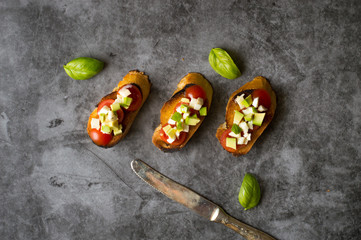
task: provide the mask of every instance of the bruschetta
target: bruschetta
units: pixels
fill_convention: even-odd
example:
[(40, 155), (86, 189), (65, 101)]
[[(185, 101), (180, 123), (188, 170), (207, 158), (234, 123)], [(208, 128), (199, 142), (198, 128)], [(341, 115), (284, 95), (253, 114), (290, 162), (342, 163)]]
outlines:
[(234, 92), (229, 99), (226, 109), (226, 113), (225, 122), (218, 127), (216, 136), (224, 149), (236, 156), (239, 156), (248, 153), (258, 138), (270, 123), (275, 113), (276, 105), (276, 96), (269, 83), (265, 77), (258, 76)]
[(97, 106), (90, 115), (87, 125), (87, 131), (90, 138), (96, 145), (107, 148), (112, 147), (120, 141), (127, 135), (136, 116), (149, 95), (151, 84), (147, 75), (137, 70), (132, 70), (118, 84), (111, 93), (103, 97), (97, 105)]
[(213, 89), (208, 80), (198, 73), (189, 73), (178, 83), (177, 87), (172, 96), (163, 106), (160, 112), (160, 125), (155, 129), (152, 140), (153, 144), (161, 150), (167, 152), (178, 150), (184, 147), (199, 127), (208, 113), (211, 105), (213, 93)]

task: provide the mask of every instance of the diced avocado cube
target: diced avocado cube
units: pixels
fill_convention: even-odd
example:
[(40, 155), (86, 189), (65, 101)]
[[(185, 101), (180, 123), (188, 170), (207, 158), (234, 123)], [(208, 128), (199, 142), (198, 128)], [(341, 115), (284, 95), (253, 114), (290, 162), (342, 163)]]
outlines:
[(237, 148), (237, 142), (236, 144), (237, 139), (235, 138), (228, 138), (227, 136), (226, 141), (226, 147), (228, 147), (236, 150)]
[(183, 98), (182, 97), (181, 102), (188, 103), (191, 101), (187, 98)]
[(235, 124), (239, 124), (244, 116), (243, 114), (236, 110), (233, 112), (235, 112), (234, 116), (234, 120), (233, 123)]
[(252, 108), (252, 112), (254, 113), (258, 113), (258, 112), (257, 108), (253, 107)]
[(108, 126), (112, 128), (114, 127), (118, 127), (118, 120), (113, 120), (115, 121), (107, 121), (102, 124)]
[(253, 125), (261, 126), (263, 121), (266, 114), (267, 113), (255, 113), (254, 116), (253, 121)]
[(177, 130), (182, 131), (184, 129), (183, 124), (182, 122), (177, 122), (176, 126)]
[(207, 116), (207, 107), (203, 107), (199, 110), (200, 116)]
[(241, 102), (243, 106), (244, 105), (246, 107), (247, 107), (251, 106), (252, 102), (253, 102), (252, 97), (253, 96), (249, 95)]
[(120, 105), (125, 108), (127, 109), (130, 105), (132, 101), (132, 98), (128, 97), (124, 97), (122, 100), (122, 103)]
[(241, 132), (241, 128), (236, 124), (233, 124), (232, 128), (231, 129), (232, 132), (236, 134), (239, 134)]
[(102, 124), (104, 122), (106, 118), (106, 114), (102, 113), (100, 114), (99, 115), (99, 119)]
[(245, 120), (247, 121), (251, 121), (253, 119), (253, 115), (255, 114), (251, 113), (250, 114), (246, 114), (244, 117)]
[(171, 129), (171, 126), (169, 125), (165, 125), (167, 126), (163, 127), (163, 130), (165, 133)]
[(102, 125), (101, 127), (101, 131), (105, 133), (109, 133), (110, 135), (111, 131), (111, 128), (110, 127), (106, 125)]
[(111, 106), (111, 110), (114, 111), (118, 111), (120, 108), (120, 103), (113, 103)]
[(187, 113), (189, 109), (189, 106), (188, 106), (184, 104), (183, 103), (180, 107), (180, 111), (183, 113)]
[(100, 120), (97, 118), (92, 118), (91, 121), (91, 128), (94, 129), (95, 129), (99, 130), (100, 126)]
[(180, 121), (182, 118), (182, 114), (181, 114), (178, 112), (174, 112), (171, 118), (173, 121), (180, 122)]
[(113, 131), (114, 136), (116, 136), (122, 134), (122, 125), (119, 125), (116, 129), (114, 126)]
[(176, 135), (175, 136), (176, 131), (177, 130), (173, 128), (169, 125), (168, 125), (164, 127), (163, 126), (163, 130), (168, 137), (172, 139), (175, 139)]
[(168, 136), (169, 138), (174, 139), (176, 138), (176, 129), (172, 128), (171, 128), (166, 132), (165, 132)]
[(192, 117), (188, 117), (185, 119), (185, 123), (188, 125), (193, 126), (197, 125), (200, 121), (201, 120), (193, 116)]

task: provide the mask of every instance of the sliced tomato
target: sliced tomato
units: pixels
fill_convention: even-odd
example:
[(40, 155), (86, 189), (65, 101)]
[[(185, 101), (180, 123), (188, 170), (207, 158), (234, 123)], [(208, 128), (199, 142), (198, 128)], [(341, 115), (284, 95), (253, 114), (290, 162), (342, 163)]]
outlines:
[(160, 136), (163, 141), (169, 144), (176, 146), (180, 145), (186, 140), (188, 133), (184, 132), (181, 132), (179, 136), (174, 142), (170, 143), (167, 142), (168, 137), (169, 138), (164, 131), (163, 128), (164, 127), (170, 124), (167, 124), (163, 126), (160, 131)]
[[(229, 134), (231, 131), (231, 129), (226, 129), (228, 130), (225, 130), (221, 136), (220, 141), (222, 146), (226, 151), (231, 152), (232, 152), (232, 153), (236, 151), (235, 149), (227, 147), (226, 144), (226, 138), (229, 137), (230, 137)], [(238, 149), (240, 145), (237, 145), (237, 149)]]
[(271, 105), (271, 98), (267, 91), (263, 89), (257, 89), (252, 92), (252, 98), (254, 99), (258, 97), (259, 99), (259, 105), (261, 105), (269, 109)]
[[(100, 110), (105, 106), (109, 107), (110, 109), (111, 107), (111, 106), (115, 100), (113, 99), (109, 99), (102, 101), (98, 106), (97, 112), (98, 114)], [(118, 121), (120, 123), (121, 123), (124, 117), (124, 113), (122, 109), (121, 109), (117, 111)]]
[(129, 90), (131, 93), (128, 97), (132, 98), (132, 101), (128, 109), (124, 109), (127, 111), (129, 111), (129, 112), (138, 110), (141, 105), (142, 101), (142, 96), (141, 92), (138, 87), (132, 84), (127, 84), (120, 88), (119, 90), (124, 88)]
[(112, 134), (105, 134), (103, 133), (99, 130), (95, 129), (91, 129), (90, 133), (90, 137), (94, 143), (100, 146), (105, 146), (110, 142), (112, 138)]
[(185, 93), (186, 97), (193, 98), (203, 98), (203, 100), (206, 100), (207, 98), (207, 96), (203, 88), (198, 85), (193, 85), (189, 87), (187, 87)]

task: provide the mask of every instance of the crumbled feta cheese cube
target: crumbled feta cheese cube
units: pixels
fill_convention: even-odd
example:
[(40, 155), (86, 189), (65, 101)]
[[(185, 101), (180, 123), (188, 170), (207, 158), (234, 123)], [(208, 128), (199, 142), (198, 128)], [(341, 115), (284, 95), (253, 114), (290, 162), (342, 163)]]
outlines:
[(194, 107), (195, 110), (199, 111), (201, 109), (202, 105), (198, 104), (195, 104)]
[(189, 115), (190, 117), (190, 113), (188, 112), (189, 113), (184, 113), (183, 115), (183, 119), (186, 119)]
[(251, 134), (250, 132), (247, 136), (247, 140), (250, 141), (251, 139)]
[(242, 145), (245, 144), (246, 139), (244, 137), (241, 137), (237, 138), (237, 143), (238, 145)]
[(104, 114), (108, 114), (110, 112), (110, 108), (107, 106), (103, 106), (102, 109), (98, 112), (98, 116), (99, 115), (103, 113)]
[(204, 101), (202, 98), (197, 98), (193, 107), (193, 109), (197, 110), (198, 112), (200, 110), (203, 105)]
[(169, 143), (173, 143), (175, 141), (175, 137), (174, 139), (168, 138), (167, 141)]
[(112, 111), (109, 111), (107, 115), (107, 119), (110, 121), (114, 121), (118, 119), (117, 114)]
[(258, 97), (254, 99), (252, 105), (257, 108), (259, 103), (259, 97)]
[(249, 107), (247, 108), (242, 111), (245, 115), (253, 113), (253, 111), (252, 107)]
[(241, 137), (240, 132), (239, 134), (235, 134), (235, 133), (231, 131), (229, 134), (229, 136), (237, 138)]
[(245, 108), (245, 107), (242, 103), (242, 102), (244, 99), (244, 94), (241, 95), (236, 97), (235, 102), (239, 105), (241, 109)]
[(241, 122), (239, 125), (242, 130), (244, 133), (248, 133), (248, 128), (249, 130), (247, 123), (245, 122)]
[(183, 131), (185, 132), (189, 132), (189, 125), (185, 124), (183, 126)]
[(118, 95), (121, 95), (123, 97), (129, 97), (127, 96), (131, 95), (131, 93), (129, 89), (123, 88), (118, 91)]
[[(120, 105), (122, 102), (122, 100), (118, 98), (114, 100), (116, 101), (113, 102), (113, 104), (119, 103)], [(119, 96), (119, 95), (118, 94), (118, 96)]]
[(91, 127), (92, 129), (96, 129), (99, 130), (100, 128), (100, 120), (97, 118), (92, 118), (91, 123)]
[(176, 110), (178, 113), (182, 113), (180, 107), (176, 108)]
[(260, 112), (264, 112), (268, 110), (268, 109), (261, 105), (258, 107), (258, 111)]
[(171, 119), (169, 119), (168, 122), (168, 124), (173, 125), (177, 124), (175, 123), (177, 122)]
[(243, 133), (243, 137), (246, 138), (247, 138), (247, 137), (249, 133), (248, 132), (244, 132), (246, 133)]
[(123, 96), (119, 94), (117, 94), (117, 99), (114, 101), (121, 103), (123, 102)]
[(253, 121), (252, 120), (248, 122), (247, 122), (249, 129), (253, 130)]

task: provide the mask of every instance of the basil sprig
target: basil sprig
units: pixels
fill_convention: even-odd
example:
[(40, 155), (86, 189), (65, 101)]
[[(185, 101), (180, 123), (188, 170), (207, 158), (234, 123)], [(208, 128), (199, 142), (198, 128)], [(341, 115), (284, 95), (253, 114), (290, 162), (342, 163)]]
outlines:
[(85, 57), (80, 57), (75, 59), (74, 59), (65, 65), (64, 64), (64, 69), (68, 75), (72, 78), (76, 80), (85, 80), (90, 78), (94, 76), (100, 72), (103, 68), (104, 67), (104, 63), (96, 59)]
[(241, 186), (238, 198), (241, 205), (247, 210), (256, 206), (257, 205), (259, 201), (261, 196), (260, 187), (258, 182), (254, 176), (249, 173), (246, 173)]
[(209, 58), (209, 62), (212, 68), (219, 74), (224, 77), (228, 79), (234, 79), (242, 75), (240, 71), (228, 53), (224, 50), (220, 48), (214, 48), (210, 51)]

